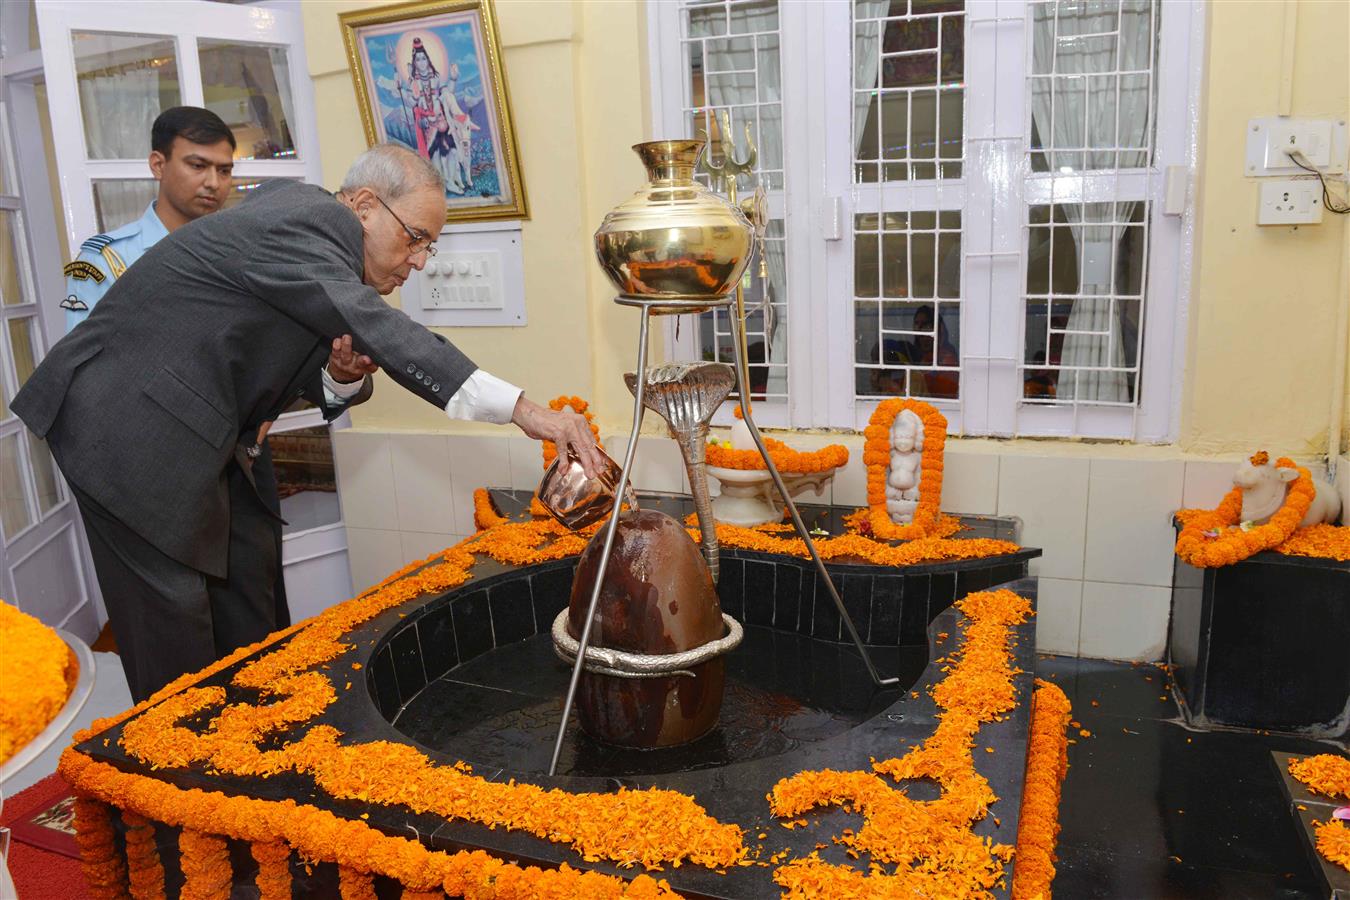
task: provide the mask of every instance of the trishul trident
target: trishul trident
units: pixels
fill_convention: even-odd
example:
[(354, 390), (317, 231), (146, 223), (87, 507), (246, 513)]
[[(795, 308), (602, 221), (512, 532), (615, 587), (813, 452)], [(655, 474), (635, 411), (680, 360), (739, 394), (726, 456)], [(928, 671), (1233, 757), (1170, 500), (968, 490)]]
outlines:
[[(879, 686), (891, 686), (900, 682), (897, 676), (881, 678), (834, 583), (821, 558), (793, 500), (751, 414), (743, 287), (739, 281), (735, 290), (735, 313), (733, 325), (736, 331), (738, 355), (739, 402), (743, 420), (761, 456), (796, 530), (815, 566), (821, 583), (825, 586), (851, 639), (858, 650), (874, 683)], [(720, 140), (723, 160), (720, 165), (703, 164), (724, 187), (729, 201), (742, 210), (753, 226), (759, 246), (762, 279), (767, 275), (764, 248), (764, 233), (767, 222), (767, 206), (762, 184), (757, 185), (754, 195), (741, 203), (737, 202), (737, 176), (752, 171), (758, 156), (748, 123), (744, 129), (749, 152), (742, 162), (734, 158), (735, 149), (730, 140), (731, 129), (729, 113), (724, 109), (721, 114)]]
[[(757, 163), (757, 148), (748, 122), (744, 125), (747, 154), (743, 161), (736, 158), (729, 111), (724, 109), (720, 115), (720, 141), (722, 152), (722, 164), (714, 165), (707, 156), (702, 164), (717, 184), (717, 189), (725, 192), (730, 203), (740, 208), (752, 225), (759, 248), (760, 277), (762, 282), (767, 280), (768, 272), (764, 249), (764, 235), (767, 223), (767, 206), (762, 184), (757, 183), (755, 193), (742, 204), (737, 200), (737, 180), (740, 175), (752, 173)], [(738, 362), (741, 370), (738, 374), (745, 393), (749, 393), (748, 352), (746, 333), (746, 317), (743, 286), (739, 281), (735, 289), (735, 314), (740, 352)], [(748, 414), (748, 397), (742, 397), (742, 415)], [(768, 292), (764, 294), (766, 317), (768, 313)]]

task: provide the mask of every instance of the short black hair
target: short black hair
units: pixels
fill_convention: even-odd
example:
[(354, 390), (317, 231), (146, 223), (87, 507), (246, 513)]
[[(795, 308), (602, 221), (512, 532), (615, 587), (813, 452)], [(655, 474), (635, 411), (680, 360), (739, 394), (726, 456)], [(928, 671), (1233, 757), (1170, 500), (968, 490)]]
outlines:
[(237, 146), (236, 140), (231, 130), (219, 116), (205, 108), (190, 106), (177, 106), (164, 111), (154, 121), (151, 132), (152, 150), (169, 157), (174, 139), (180, 137), (194, 144), (208, 145), (227, 139), (233, 151)]

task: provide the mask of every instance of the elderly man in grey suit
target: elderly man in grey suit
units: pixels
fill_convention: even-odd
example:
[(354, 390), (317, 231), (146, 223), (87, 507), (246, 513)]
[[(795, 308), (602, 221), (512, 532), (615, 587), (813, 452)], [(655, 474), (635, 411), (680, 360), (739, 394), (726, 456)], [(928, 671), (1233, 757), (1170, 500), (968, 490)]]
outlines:
[(231, 557), (230, 478), (251, 478), (248, 452), (261, 422), (272, 420), (322, 375), (323, 397), (311, 397), (330, 409), (370, 389), (366, 378), (345, 385), (323, 372), (335, 337), (352, 334), (356, 369), (368, 373), (380, 365), (398, 384), (455, 418), (514, 424), (532, 438), (553, 440), (593, 474), (602, 462), (584, 418), (528, 401), (520, 390), (480, 369), (448, 341), (414, 322), (381, 300), (425, 264), (445, 217), (444, 185), (438, 172), (412, 152), (383, 144), (356, 159), (336, 196), (314, 186), (282, 181), (265, 186), (237, 207), (187, 224), (154, 246), (116, 282), (85, 323), (57, 343), (13, 401), (12, 409), (50, 448), (75, 493), (132, 695), (142, 700), (181, 674), (197, 670), (239, 646), (259, 640), (276, 627), (273, 614), (226, 603)]

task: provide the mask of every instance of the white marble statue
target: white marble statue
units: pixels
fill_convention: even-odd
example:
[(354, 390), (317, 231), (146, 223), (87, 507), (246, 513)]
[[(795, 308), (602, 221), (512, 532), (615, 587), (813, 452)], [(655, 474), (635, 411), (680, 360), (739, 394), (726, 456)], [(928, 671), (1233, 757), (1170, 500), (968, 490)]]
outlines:
[(887, 511), (890, 518), (896, 524), (911, 524), (920, 498), (919, 490), (922, 473), (923, 424), (918, 415), (907, 408), (896, 416), (890, 429), (890, 441), (891, 451), (885, 490)]
[[(1234, 475), (1233, 484), (1242, 490), (1242, 506), (1240, 521), (1264, 524), (1278, 511), (1285, 501), (1289, 484), (1298, 477), (1297, 469), (1278, 467), (1268, 461), (1258, 466), (1249, 460), (1243, 463)], [(1341, 499), (1333, 487), (1314, 477), (1315, 497), (1299, 527), (1304, 527), (1325, 522), (1334, 524), (1341, 513)]]

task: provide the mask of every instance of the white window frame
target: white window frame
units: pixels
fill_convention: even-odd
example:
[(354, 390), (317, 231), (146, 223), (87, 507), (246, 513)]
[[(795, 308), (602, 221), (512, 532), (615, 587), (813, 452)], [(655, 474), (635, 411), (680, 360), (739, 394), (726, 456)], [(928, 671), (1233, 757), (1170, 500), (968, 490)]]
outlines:
[[(966, 90), (962, 187), (930, 181), (882, 187), (920, 198), (962, 198), (961, 400), (937, 402), (955, 435), (1083, 437), (1161, 443), (1175, 441), (1179, 425), (1194, 225), (1192, 194), (1181, 217), (1163, 214), (1164, 172), (1187, 178), (1195, 171), (1199, 104), (1203, 59), (1204, 8), (1192, 0), (1167, 0), (1159, 5), (1160, 26), (1155, 84), (1157, 122), (1151, 167), (1119, 177), (1143, 179), (1149, 201), (1149, 252), (1137, 404), (1121, 408), (1070, 403), (1048, 406), (1022, 402), (1028, 202), (1059, 202), (1110, 200), (1112, 175), (1068, 179), (1030, 173), (1030, 113), (1026, 78), (1032, 49), (1027, 0), (966, 0)], [(852, 183), (852, 29), (851, 3), (828, 0), (781, 0), (780, 9), (785, 191), (771, 199), (771, 213), (784, 218), (788, 243), (788, 402), (756, 405), (757, 421), (769, 426), (863, 429), (879, 401), (854, 399), (852, 221), (862, 193)], [(684, 25), (679, 2), (647, 0), (653, 138), (684, 137), (681, 117), (688, 81), (680, 41)], [(686, 323), (677, 342), (669, 327), (666, 348), (672, 358), (695, 358), (697, 332)]]

